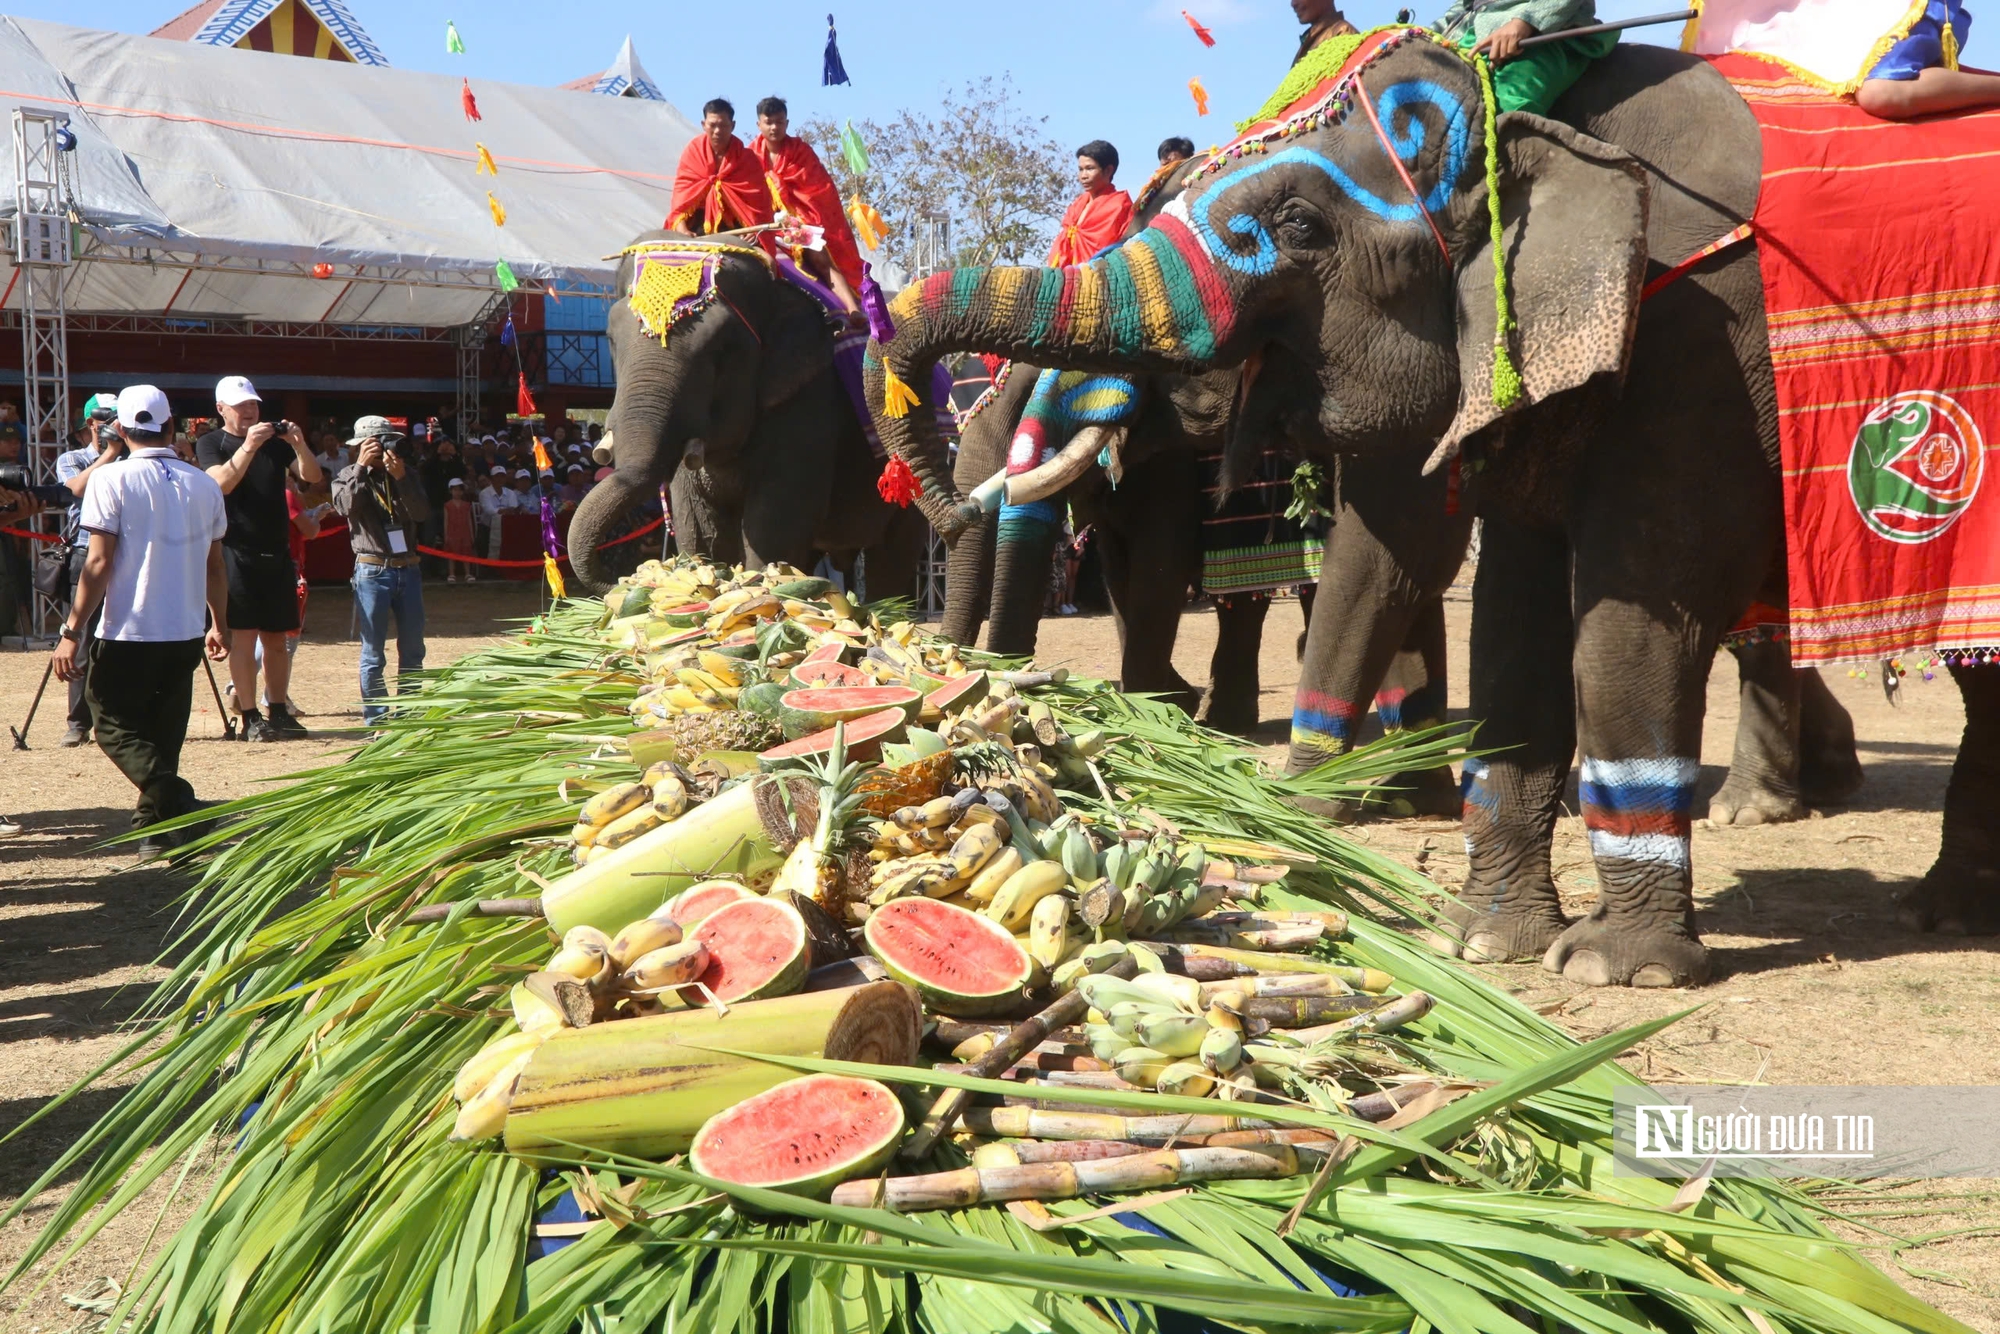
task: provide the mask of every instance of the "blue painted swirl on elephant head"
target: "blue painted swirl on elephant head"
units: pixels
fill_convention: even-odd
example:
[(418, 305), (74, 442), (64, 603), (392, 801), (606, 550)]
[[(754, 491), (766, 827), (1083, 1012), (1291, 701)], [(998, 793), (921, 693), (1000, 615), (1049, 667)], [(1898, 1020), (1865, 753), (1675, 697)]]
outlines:
[[(1457, 94), (1430, 80), (1408, 80), (1392, 84), (1378, 96), (1376, 104), (1392, 150), (1407, 164), (1412, 164), (1425, 148), (1432, 130), (1415, 108), (1428, 104), (1439, 110), (1444, 146), (1436, 179), (1423, 199), (1421, 210), (1414, 200), (1388, 201), (1368, 190), (1323, 153), (1299, 143), (1267, 156), (1254, 164), (1218, 176), (1215, 203), (1188, 208), (1188, 217), (1212, 255), (1230, 268), (1258, 277), (1273, 271), (1279, 258), (1275, 241), (1261, 220), (1249, 212), (1231, 212), (1218, 223), (1215, 219), (1225, 209), (1224, 196), (1263, 173), (1285, 165), (1302, 165), (1324, 173), (1337, 189), (1375, 216), (1391, 222), (1418, 221), (1425, 211), (1438, 212), (1451, 201), (1471, 148), (1472, 122), (1469, 107)], [(1375, 151), (1381, 147), (1371, 128), (1358, 121), (1349, 122)], [(1255, 249), (1247, 255), (1225, 243), (1219, 232), (1227, 232), (1233, 240), (1254, 242)], [(1402, 125), (1397, 124), (1397, 112), (1406, 111)]]

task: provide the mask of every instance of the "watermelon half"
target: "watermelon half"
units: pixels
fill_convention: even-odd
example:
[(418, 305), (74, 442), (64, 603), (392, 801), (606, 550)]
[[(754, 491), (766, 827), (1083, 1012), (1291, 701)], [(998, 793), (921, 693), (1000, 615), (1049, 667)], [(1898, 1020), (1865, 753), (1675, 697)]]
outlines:
[[(790, 995), (801, 987), (810, 966), (809, 937), (802, 919), (791, 905), (772, 899), (754, 897), (721, 906), (702, 918), (690, 934), (707, 946), (711, 962), (699, 980), (722, 1003)], [(679, 994), (690, 1003), (701, 1004), (708, 998), (691, 986)]]
[(778, 715), (785, 737), (795, 739), (832, 728), (836, 722), (852, 722), (887, 709), (901, 710), (905, 723), (914, 721), (924, 696), (912, 688), (897, 685), (867, 686), (850, 685), (792, 690), (780, 699)]
[(928, 691), (923, 702), (921, 713), (925, 721), (932, 721), (941, 716), (980, 702), (987, 696), (989, 684), (985, 671), (973, 671), (964, 676), (950, 679)]
[[(892, 742), (903, 735), (907, 727), (907, 718), (903, 709), (891, 707), (843, 725), (847, 757), (851, 760), (874, 760), (884, 742)], [(806, 756), (831, 753), (835, 739), (834, 729), (830, 727), (761, 752), (760, 760), (766, 763)]]
[(864, 929), (865, 948), (897, 979), (917, 988), (928, 1008), (959, 1018), (979, 1018), (1011, 1011), (1020, 1004), (1035, 964), (1001, 923), (939, 900), (914, 897), (894, 900), (872, 912)]
[(872, 1174), (886, 1162), (903, 1136), (904, 1112), (894, 1092), (878, 1081), (828, 1074), (813, 1074), (783, 1082), (707, 1119), (689, 1149), (693, 1171), (718, 1181), (767, 1189), (824, 1199), (837, 1184)]
[(830, 662), (841, 663), (852, 653), (851, 646), (843, 642), (823, 644), (806, 655), (801, 665)]
[(711, 880), (694, 885), (683, 891), (666, 905), (666, 915), (687, 930), (724, 906), (758, 897), (742, 885), (731, 880)]
[(682, 628), (688, 628), (700, 625), (704, 621), (710, 604), (705, 601), (698, 601), (683, 604), (660, 611), (657, 616), (671, 625)]
[(795, 667), (789, 675), (795, 689), (807, 689), (850, 686), (871, 687), (876, 684), (874, 679), (858, 669), (837, 662), (825, 661), (815, 662), (808, 660)]

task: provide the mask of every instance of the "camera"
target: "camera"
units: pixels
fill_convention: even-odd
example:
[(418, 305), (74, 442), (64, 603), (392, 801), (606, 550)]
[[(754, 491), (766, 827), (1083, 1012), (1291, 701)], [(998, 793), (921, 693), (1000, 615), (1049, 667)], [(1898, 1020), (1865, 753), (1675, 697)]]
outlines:
[(25, 468), (18, 465), (0, 465), (0, 490), (30, 494), (47, 506), (67, 506), (75, 499), (66, 486), (59, 484), (40, 485), (32, 483)]

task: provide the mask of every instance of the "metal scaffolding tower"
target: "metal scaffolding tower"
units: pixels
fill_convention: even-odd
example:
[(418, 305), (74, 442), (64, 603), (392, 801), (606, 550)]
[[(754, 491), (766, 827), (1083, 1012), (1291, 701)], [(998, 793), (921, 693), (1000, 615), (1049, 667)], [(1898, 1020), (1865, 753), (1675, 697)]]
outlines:
[[(70, 202), (64, 153), (76, 143), (65, 113), (40, 108), (16, 107), (12, 120), (16, 197), (13, 241), (21, 296), (20, 321), (22, 335), (24, 460), (37, 483), (55, 481), (55, 459), (66, 447), (70, 405), (67, 330), (64, 289), (72, 259)], [(38, 593), (34, 602), (34, 632), (49, 633), (56, 623), (60, 605)], [(60, 529), (60, 511), (45, 514), (40, 522), (46, 532)]]

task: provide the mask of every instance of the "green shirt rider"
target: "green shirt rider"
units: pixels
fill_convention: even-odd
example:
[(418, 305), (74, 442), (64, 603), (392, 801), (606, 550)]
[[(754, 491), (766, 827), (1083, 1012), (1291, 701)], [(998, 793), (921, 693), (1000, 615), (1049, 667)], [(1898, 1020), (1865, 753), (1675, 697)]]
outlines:
[(1439, 22), (1438, 29), (1455, 37), (1460, 46), (1485, 53), (1494, 65), (1494, 91), (1499, 110), (1548, 114), (1555, 101), (1582, 75), (1592, 61), (1610, 53), (1620, 36), (1614, 31), (1522, 48), (1521, 41), (1541, 33), (1596, 24), (1593, 0), (1497, 0), (1481, 5), (1455, 0)]

